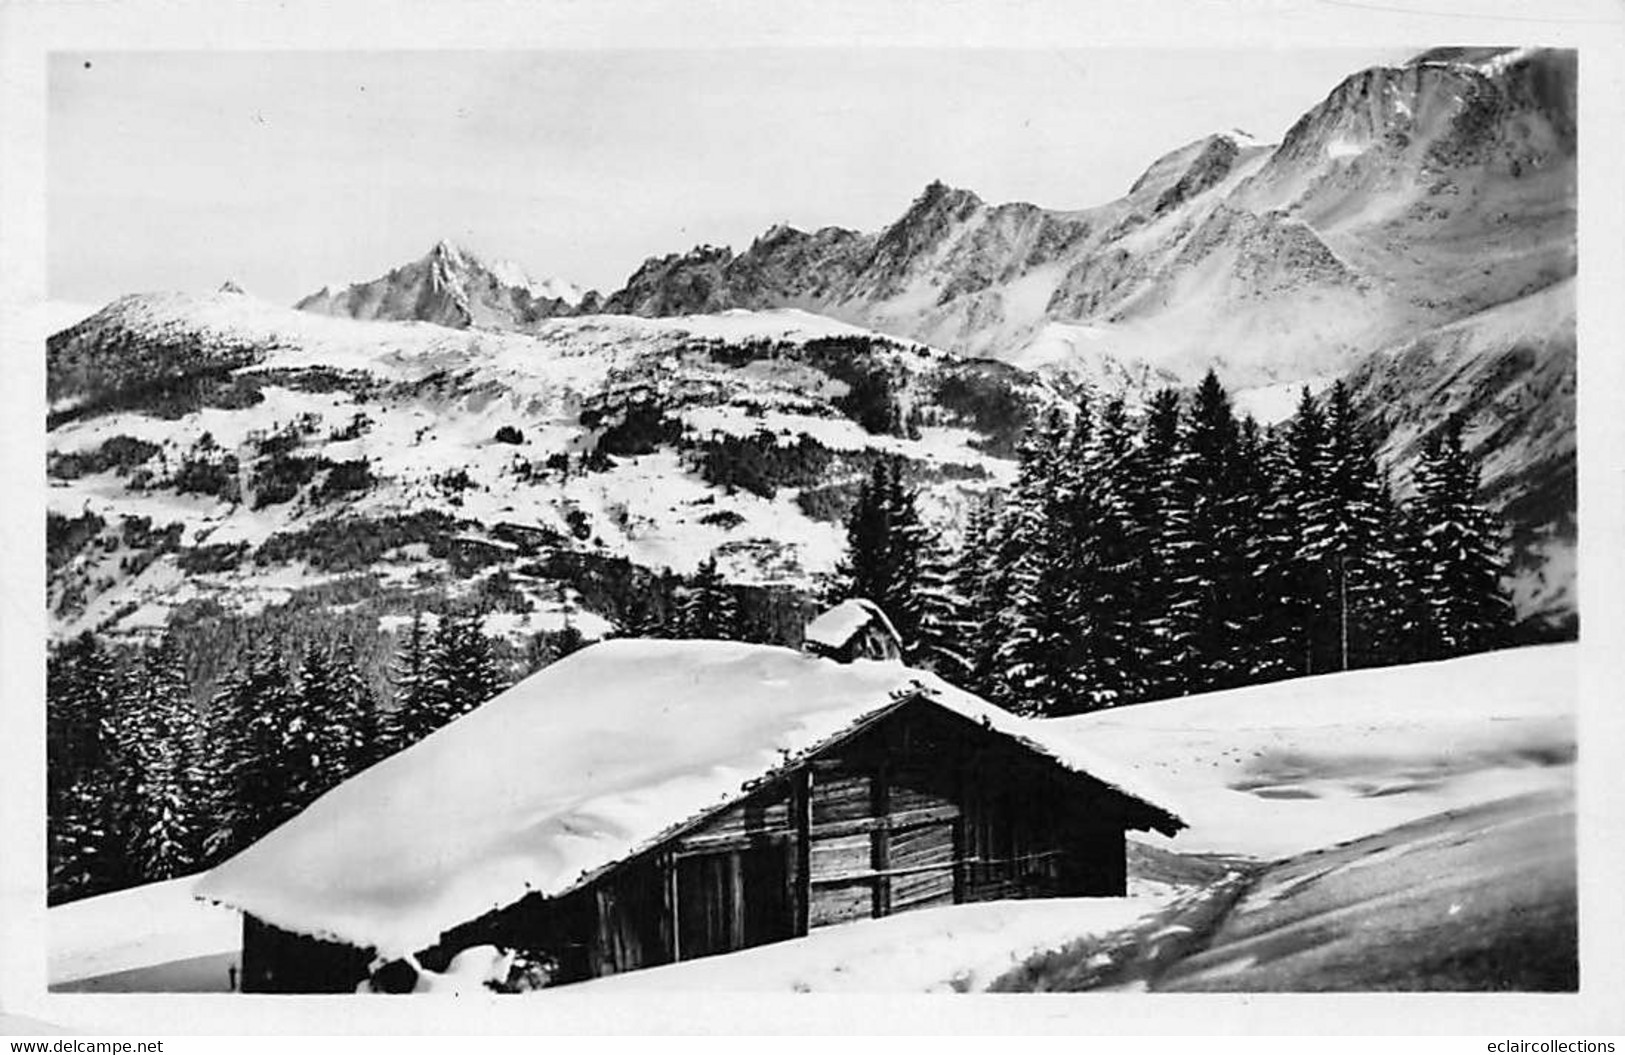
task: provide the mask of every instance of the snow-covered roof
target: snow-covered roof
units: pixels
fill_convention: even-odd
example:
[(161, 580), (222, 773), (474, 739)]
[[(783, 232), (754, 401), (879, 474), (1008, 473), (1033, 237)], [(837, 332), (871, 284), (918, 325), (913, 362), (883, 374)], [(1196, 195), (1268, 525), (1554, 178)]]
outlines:
[(895, 629), (882, 610), (875, 603), (862, 599), (849, 599), (824, 612), (809, 623), (805, 628), (804, 639), (806, 643), (832, 650), (840, 649), (848, 643), (857, 632), (870, 623), (878, 621), (894, 639), (898, 637)]
[[(1149, 804), (1149, 789), (1073, 744), (1045, 745), (1040, 722), (1012, 715), (935, 677), (897, 664), (868, 661), (843, 664), (778, 647), (714, 641), (615, 640), (590, 647), (559, 661), (414, 745), (333, 789), (297, 816), (201, 879), (196, 895), (251, 913), (277, 927), (403, 955), (433, 944), (443, 930), (534, 893), (563, 894), (595, 874), (738, 797), (744, 788), (904, 700), (920, 694)], [(1170, 828), (1183, 823), (1163, 806), (1154, 806)]]

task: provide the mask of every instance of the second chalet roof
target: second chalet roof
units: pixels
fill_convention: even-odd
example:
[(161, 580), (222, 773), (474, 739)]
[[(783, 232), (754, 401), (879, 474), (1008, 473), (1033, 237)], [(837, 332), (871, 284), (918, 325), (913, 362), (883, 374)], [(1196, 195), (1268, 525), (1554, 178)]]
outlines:
[(1144, 803), (1156, 826), (1170, 832), (1184, 825), (1130, 776), (1066, 740), (1046, 744), (1041, 722), (1017, 717), (933, 676), (892, 662), (837, 663), (784, 648), (717, 641), (616, 640), (592, 646), (553, 664), (411, 747), (373, 766), (319, 798), (300, 814), (202, 878), (196, 895), (248, 912), (283, 929), (403, 955), (434, 943), (442, 931), (536, 892), (553, 897), (740, 795), (746, 785), (785, 767), (878, 713), (920, 694)]

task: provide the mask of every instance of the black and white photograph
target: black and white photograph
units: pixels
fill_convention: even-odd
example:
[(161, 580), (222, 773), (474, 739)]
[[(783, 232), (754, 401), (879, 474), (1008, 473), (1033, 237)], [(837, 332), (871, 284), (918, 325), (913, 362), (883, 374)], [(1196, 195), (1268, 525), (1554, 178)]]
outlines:
[(1595, 601), (1581, 490), (1580, 456), (1582, 249), (1581, 154), (1599, 145), (1580, 89), (1610, 58), (1531, 16), (1443, 29), (1402, 19), (1381, 39), (1229, 37), (1008, 44), (930, 32), (918, 42), (776, 38), (744, 47), (690, 33), (656, 45), (523, 36), (496, 46), (321, 43), (52, 46), (39, 57), (41, 230), (33, 402), (7, 432), (29, 437), (16, 527), (37, 589), (9, 597), (8, 662), (37, 668), (23, 768), (40, 770), (31, 877), (45, 993), (78, 1000), (208, 994), (221, 1022), (259, 996), (340, 995), (366, 1015), (476, 1001), (522, 1017), (577, 999), (922, 997), (944, 1007), (1018, 993), (1080, 1019), (1115, 994), (1151, 1016), (1178, 994), (1581, 994), (1618, 939), (1582, 919), (1586, 816), (1577, 759), (1611, 764), (1581, 715)]

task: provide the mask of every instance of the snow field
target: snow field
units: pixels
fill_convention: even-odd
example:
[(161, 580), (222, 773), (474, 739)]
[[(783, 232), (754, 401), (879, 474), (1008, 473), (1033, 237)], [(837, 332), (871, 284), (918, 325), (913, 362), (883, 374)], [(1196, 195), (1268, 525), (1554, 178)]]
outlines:
[(192, 892), (198, 877), (190, 876), (52, 907), (47, 916), (47, 977), (53, 985), (204, 956), (237, 951), (241, 937), (241, 917), (235, 912), (195, 900)]
[(1191, 827), (1173, 838), (1134, 836), (1181, 853), (1220, 853), (1271, 859), (1340, 842), (1448, 809), (1534, 790), (1572, 785), (1575, 747), (1576, 644), (1509, 650), (1433, 663), (1319, 676), (1048, 721), (1045, 736), (1050, 742), (1080, 742), (1117, 759), (1132, 760), (1135, 770), (1161, 785)]

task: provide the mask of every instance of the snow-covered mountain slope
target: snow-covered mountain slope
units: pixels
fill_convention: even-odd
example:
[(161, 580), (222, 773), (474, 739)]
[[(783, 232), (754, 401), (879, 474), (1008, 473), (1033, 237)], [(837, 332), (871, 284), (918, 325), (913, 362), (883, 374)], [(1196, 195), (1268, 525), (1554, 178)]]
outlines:
[(559, 627), (566, 617), (587, 632), (608, 628), (555, 573), (559, 553), (688, 572), (712, 554), (733, 582), (805, 585), (832, 568), (845, 544), (841, 521), (874, 457), (885, 451), (905, 456), (933, 520), (953, 522), (969, 497), (1009, 480), (1011, 451), (1029, 401), (1054, 398), (1045, 384), (999, 363), (974, 362), (795, 310), (653, 319), (589, 316), (545, 321), (531, 335), (331, 318), (270, 305), (241, 294), (128, 296), (50, 340), (51, 608), (59, 635), (97, 627), (125, 633), (160, 626), (181, 605), (210, 605), (250, 612), (312, 590), (348, 591), (385, 616), (412, 611), (414, 592), (429, 587), (499, 596), (497, 628), (517, 633)]
[(1385, 438), (1380, 456), (1396, 469), (1401, 495), (1409, 490), (1409, 472), (1439, 421), (1459, 413), (1470, 426), (1464, 438), (1482, 466), (1482, 493), (1511, 529), (1515, 602), (1521, 616), (1556, 626), (1573, 619), (1576, 611), (1576, 306), (1573, 280), (1566, 280), (1524, 297), (1427, 331), (1371, 355), (1347, 377), (1356, 401)]
[(1372, 68), (1349, 76), (1272, 147), (1234, 131), (1190, 143), (1156, 160), (1122, 199), (1070, 213), (1019, 203), (991, 206), (972, 193), (933, 182), (889, 228), (870, 234), (831, 228), (809, 233), (776, 226), (739, 254), (713, 247), (650, 261), (606, 301), (609, 310), (645, 315), (792, 304), (879, 329), (1120, 392), (1191, 384), (1212, 366), (1243, 406), (1277, 420), (1289, 413), (1303, 384), (1318, 390), (1347, 374), (1394, 470), (1404, 478), (1426, 438), (1453, 413), (1465, 413), (1470, 448), (1485, 463), (1485, 496), (1511, 523), (1520, 612), (1558, 625), (1573, 619), (1574, 460), (1575, 54), (1537, 48), (1434, 49), (1401, 66)]
[(339, 288), (329, 286), (300, 300), (295, 307), (308, 312), (362, 319), (432, 322), (446, 327), (520, 329), (552, 316), (573, 314), (585, 304), (590, 308), (598, 296), (559, 279), (535, 280), (518, 265), (507, 261), (485, 261), (470, 250), (442, 240), (420, 259), (401, 266), (376, 279)]
[(1212, 364), (1230, 386), (1241, 389), (1339, 372), (1365, 352), (1560, 281), (1574, 272), (1574, 55), (1568, 52), (1492, 49), (1485, 52), (1429, 52), (1406, 66), (1374, 68), (1352, 75), (1299, 121), (1277, 147), (1233, 131), (1204, 138), (1157, 159), (1122, 199), (1071, 213), (1020, 203), (988, 205), (970, 191), (932, 183), (896, 222), (878, 233), (774, 227), (739, 255), (713, 246), (649, 261), (605, 302), (610, 311), (657, 315), (740, 307), (801, 306), (955, 350), (1070, 371), (1113, 385), (1193, 381)]
[(1171, 851), (1276, 858), (1371, 834), (1433, 813), (1534, 790), (1573, 786), (1576, 739), (1578, 645), (1562, 644), (1513, 649), (1439, 662), (1326, 675), (1114, 709), (1045, 722), (1045, 741), (1075, 739), (1101, 754), (1133, 763), (1142, 777), (1156, 783), (1191, 826), (1165, 843)]

